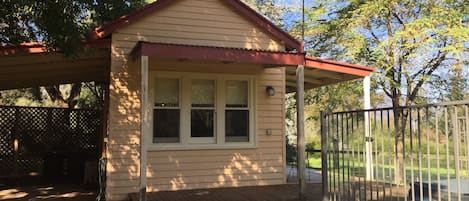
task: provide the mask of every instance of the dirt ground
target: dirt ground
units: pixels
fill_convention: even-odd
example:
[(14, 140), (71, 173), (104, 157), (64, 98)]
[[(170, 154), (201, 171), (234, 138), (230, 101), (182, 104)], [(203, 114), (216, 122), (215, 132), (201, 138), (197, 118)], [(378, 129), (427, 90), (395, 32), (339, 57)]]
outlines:
[(96, 190), (94, 189), (85, 188), (79, 185), (63, 184), (59, 184), (49, 185), (45, 184), (37, 185), (4, 185), (0, 184), (0, 200), (5, 201), (40, 201), (44, 200), (51, 201), (90, 201), (95, 200), (96, 196)]

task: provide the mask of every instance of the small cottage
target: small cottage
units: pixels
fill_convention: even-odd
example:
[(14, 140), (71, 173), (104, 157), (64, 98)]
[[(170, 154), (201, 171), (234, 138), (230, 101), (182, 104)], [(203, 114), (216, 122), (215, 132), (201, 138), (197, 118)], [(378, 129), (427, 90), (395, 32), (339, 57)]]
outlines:
[[(106, 178), (106, 200), (125, 200), (130, 193), (142, 191), (172, 191), (189, 189), (286, 184), (285, 123), (285, 94), (292, 92), (304, 93), (303, 89), (309, 89), (367, 76), (373, 69), (368, 67), (305, 56), (302, 44), (259, 14), (238, 0), (158, 0), (111, 23), (95, 29), (85, 47), (97, 50), (94, 56), (87, 55), (67, 69), (55, 71), (54, 75), (41, 74), (36, 77), (18, 77), (15, 82), (0, 78), (0, 86), (5, 88), (24, 87), (34, 84), (54, 84), (67, 82), (99, 80), (109, 83), (108, 98), (106, 104), (107, 132), (103, 137), (103, 154), (107, 159)], [(25, 44), (14, 47), (4, 47), (1, 52), (3, 56), (23, 54), (41, 54), (46, 51), (40, 44)], [(303, 79), (305, 83), (297, 83), (297, 75)], [(74, 65), (76, 71), (70, 72)]]

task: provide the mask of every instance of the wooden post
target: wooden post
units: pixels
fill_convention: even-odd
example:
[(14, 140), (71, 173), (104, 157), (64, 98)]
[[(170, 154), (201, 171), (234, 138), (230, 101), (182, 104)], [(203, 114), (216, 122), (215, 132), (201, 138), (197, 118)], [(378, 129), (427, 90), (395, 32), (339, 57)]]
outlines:
[(328, 201), (328, 196), (329, 192), (328, 185), (328, 156), (328, 139), (327, 127), (328, 129), (327, 122), (327, 114), (325, 111), (321, 111), (320, 115), (321, 141), (321, 149), (322, 173), (322, 201)]
[[(373, 180), (374, 178), (373, 168), (372, 166), (373, 162), (372, 157), (372, 140), (370, 122), (370, 117), (369, 112), (364, 112), (365, 118), (364, 116), (365, 124), (365, 147), (366, 169), (366, 179), (369, 180)], [(371, 105), (370, 94), (371, 85), (370, 76), (366, 76), (364, 79), (363, 83), (364, 91), (364, 109), (367, 110), (371, 109)]]
[(108, 123), (109, 117), (109, 108), (110, 86), (110, 82), (106, 82), (101, 84), (103, 95), (103, 96), (100, 121), (101, 127), (101, 131), (99, 135), (99, 143), (98, 148), (101, 152), (100, 158), (107, 158), (107, 147), (106, 147), (108, 139), (108, 134), (109, 128), (108, 130), (109, 121)]
[(304, 65), (299, 65), (296, 72), (297, 76), (297, 90), (296, 94), (297, 114), (297, 150), (298, 148), (297, 155), (298, 167), (297, 167), (299, 187), (299, 199), (304, 201), (305, 197), (306, 182), (305, 179), (305, 147), (304, 124)]
[(147, 167), (147, 144), (149, 119), (148, 100), (148, 60), (148, 56), (141, 56), (140, 64), (141, 72), (140, 77), (141, 75), (141, 101), (140, 99), (141, 105), (141, 114), (140, 137), (140, 184), (139, 201), (146, 201), (147, 181), (146, 169)]

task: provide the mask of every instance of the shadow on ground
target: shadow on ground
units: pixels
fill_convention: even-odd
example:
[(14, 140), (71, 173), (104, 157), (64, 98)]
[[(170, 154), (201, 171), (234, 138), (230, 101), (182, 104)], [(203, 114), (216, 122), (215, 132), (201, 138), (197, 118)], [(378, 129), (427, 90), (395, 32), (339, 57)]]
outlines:
[(15, 186), (9, 185), (8, 186), (0, 184), (0, 200), (5, 201), (39, 201), (43, 200), (52, 201), (90, 201), (96, 199), (96, 193), (94, 189), (86, 189), (81, 186), (77, 185), (66, 184), (42, 185)]
[[(245, 200), (254, 201), (298, 201), (298, 185), (292, 184), (286, 184), (284, 185), (258, 186), (244, 187), (220, 188), (191, 190), (167, 191), (148, 193), (147, 197), (149, 201), (206, 201), (210, 200), (217, 201), (247, 201)], [(307, 184), (306, 197), (305, 201), (318, 201), (322, 200), (322, 192), (321, 194), (322, 184)], [(137, 194), (130, 194), (131, 201), (138, 201)]]

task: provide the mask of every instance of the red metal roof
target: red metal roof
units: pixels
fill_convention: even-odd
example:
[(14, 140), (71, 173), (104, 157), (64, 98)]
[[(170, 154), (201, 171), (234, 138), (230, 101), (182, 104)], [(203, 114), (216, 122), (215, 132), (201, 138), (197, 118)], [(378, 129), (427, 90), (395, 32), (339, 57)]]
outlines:
[[(303, 52), (303, 48), (301, 43), (280, 28), (275, 25), (269, 20), (264, 17), (239, 0), (223, 0), (227, 5), (231, 6), (234, 10), (238, 12), (247, 19), (252, 22), (256, 24), (272, 35), (285, 43), (288, 48), (295, 49), (300, 52)], [(112, 34), (116, 30), (134, 22), (139, 20), (141, 18), (159, 10), (166, 7), (171, 4), (179, 0), (157, 0), (156, 2), (149, 4), (142, 8), (134, 11), (128, 14), (121, 17), (115, 21), (105, 25), (95, 28), (90, 37), (92, 41), (93, 40), (104, 38)]]
[[(27, 42), (29, 43), (13, 44), (4, 44), (0, 45), (0, 56), (17, 55), (31, 54), (38, 53), (44, 53), (49, 51), (46, 48), (44, 43), (40, 42)], [(101, 39), (103, 40), (89, 41), (83, 41), (82, 43), (83, 47), (88, 48), (110, 48), (111, 42), (111, 40), (107, 39)]]
[(368, 76), (371, 72), (375, 71), (375, 68), (367, 66), (360, 65), (347, 63), (345, 62), (341, 62), (333, 60), (322, 59), (315, 57), (310, 56), (306, 56), (305, 59), (305, 66), (308, 67), (313, 67), (317, 69), (320, 69), (330, 71), (338, 72), (342, 73), (355, 75), (365, 77), (363, 76)]
[(206, 60), (211, 61), (251, 63), (276, 65), (277, 66), (290, 66), (305, 65), (306, 68), (323, 70), (353, 75), (362, 77), (368, 75), (376, 69), (371, 67), (323, 59), (307, 56), (301, 53), (290, 53), (269, 51), (235, 48), (212, 47), (204, 46), (170, 44), (143, 42), (139, 42), (132, 51), (131, 54), (134, 58), (140, 56), (149, 56), (153, 58), (180, 59)]
[(135, 57), (143, 55), (144, 56), (150, 56), (154, 58), (188, 59), (201, 60), (221, 61), (226, 62), (255, 63), (277, 65), (298, 65), (298, 63), (302, 63), (304, 59), (304, 55), (291, 53), (256, 50), (249, 49), (235, 48), (211, 47), (207, 46), (185, 45), (157, 43), (143, 42), (139, 42), (130, 54)]
[(13, 44), (2, 44), (0, 47), (0, 54), (1, 56), (12, 55), (22, 54), (39, 53), (46, 52), (47, 50), (42, 42), (27, 42), (29, 43)]

